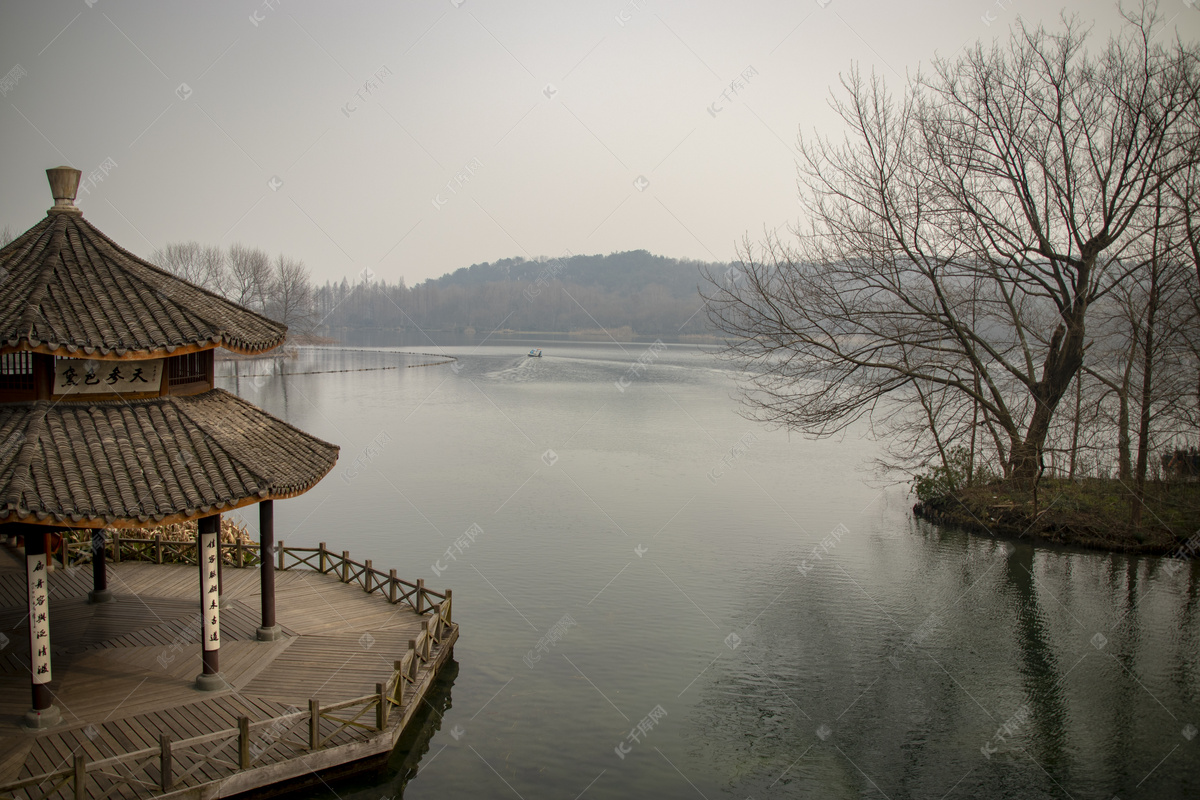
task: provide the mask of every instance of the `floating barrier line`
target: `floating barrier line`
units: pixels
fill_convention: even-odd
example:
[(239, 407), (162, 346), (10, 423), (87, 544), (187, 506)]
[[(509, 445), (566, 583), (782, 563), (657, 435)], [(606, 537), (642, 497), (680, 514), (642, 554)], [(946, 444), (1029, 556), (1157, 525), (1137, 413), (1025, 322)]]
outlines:
[(395, 370), (401, 367), (412, 368), (442, 365), (457, 361), (456, 357), (440, 354), (403, 351), (382, 351), (370, 349), (330, 348), (314, 348), (312, 349), (335, 350), (353, 352), (362, 352), (387, 353), (421, 355), (444, 359), (439, 361), (414, 364), (366, 368), (353, 368), (349, 369), (267, 373), (237, 374), (217, 376), (219, 378), (233, 378), (237, 379), (246, 378), (327, 374), (369, 371), (376, 371)]

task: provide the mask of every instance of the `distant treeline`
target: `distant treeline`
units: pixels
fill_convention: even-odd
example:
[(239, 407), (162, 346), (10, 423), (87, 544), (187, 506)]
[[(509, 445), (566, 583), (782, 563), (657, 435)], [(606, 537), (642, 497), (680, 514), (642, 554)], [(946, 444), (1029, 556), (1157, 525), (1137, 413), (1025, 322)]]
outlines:
[(671, 259), (640, 250), (605, 255), (529, 260), (518, 258), (474, 265), (409, 288), (403, 280), (390, 284), (367, 275), (354, 282), (327, 283), (315, 290), (316, 314), (323, 327), (418, 328), (425, 330), (511, 330), (568, 332), (577, 330), (630, 328), (640, 335), (682, 335), (708, 332), (710, 327), (697, 291), (702, 269), (722, 270), (729, 266)]

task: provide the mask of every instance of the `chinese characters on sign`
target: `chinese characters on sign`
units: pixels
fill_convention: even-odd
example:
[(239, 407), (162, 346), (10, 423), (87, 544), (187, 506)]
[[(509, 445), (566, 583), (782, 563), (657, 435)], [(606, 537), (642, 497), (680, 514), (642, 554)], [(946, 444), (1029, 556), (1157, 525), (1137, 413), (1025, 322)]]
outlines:
[(160, 389), (163, 359), (128, 361), (107, 361), (58, 358), (55, 362), (55, 374), (54, 395), (156, 392)]
[(51, 664), (49, 647), (47, 558), (43, 555), (28, 555), (27, 560), (27, 576), (29, 592), (30, 626), (30, 638), (33, 670), (32, 681), (37, 685), (51, 682)]
[(217, 537), (218, 533), (200, 533), (204, 582), (203, 619), (203, 649), (207, 651), (219, 649), (220, 643), (218, 559)]

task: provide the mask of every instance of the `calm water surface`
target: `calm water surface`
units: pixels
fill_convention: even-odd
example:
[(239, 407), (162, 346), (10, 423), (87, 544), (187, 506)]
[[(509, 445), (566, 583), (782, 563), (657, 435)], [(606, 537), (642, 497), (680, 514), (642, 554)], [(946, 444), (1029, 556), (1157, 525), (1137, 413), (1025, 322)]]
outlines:
[[(701, 347), (557, 343), (543, 341), (401, 348), (303, 350), (285, 371), (365, 369), (433, 360), (399, 350), (443, 351), (460, 359), (450, 366), (269, 377), (224, 377), (219, 384), (343, 448), (338, 468), (306, 496), (277, 504), (277, 535), (293, 545), (328, 545), (454, 592), (458, 670), (444, 682), (412, 747), (397, 751), (385, 776), (333, 785), (341, 798), (904, 798), (1179, 798), (1200, 796), (1200, 568), (1175, 561), (1050, 550), (947, 531), (912, 520), (905, 488), (880, 489), (868, 469), (876, 448), (861, 432), (818, 443), (764, 429), (738, 416), (733, 373)], [(454, 545), (474, 525), (481, 529), (465, 549)], [(545, 349), (541, 360), (523, 355), (533, 343)], [(266, 368), (240, 363), (242, 376)]]

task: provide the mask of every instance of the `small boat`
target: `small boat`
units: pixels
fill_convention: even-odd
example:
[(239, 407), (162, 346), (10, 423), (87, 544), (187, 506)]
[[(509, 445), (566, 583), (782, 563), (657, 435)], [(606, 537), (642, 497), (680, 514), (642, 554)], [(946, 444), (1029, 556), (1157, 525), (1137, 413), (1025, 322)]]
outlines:
[(528, 352), (528, 357), (538, 358), (542, 358), (542, 350), (538, 348), (533, 348)]

